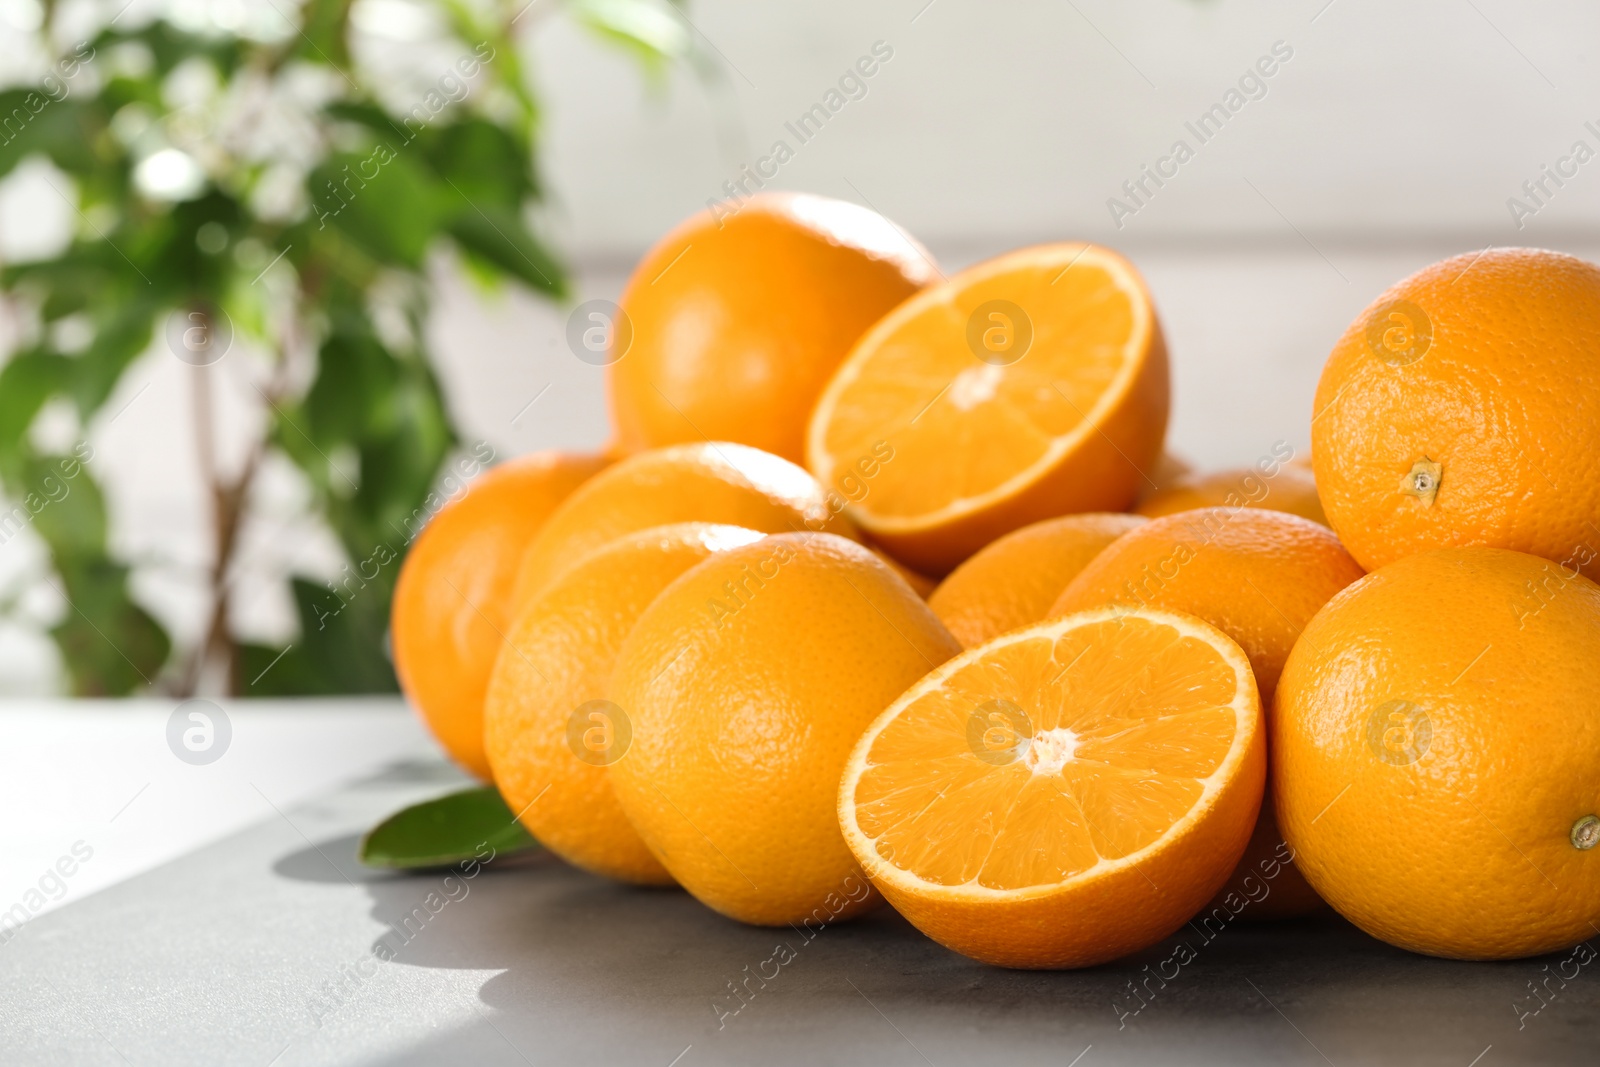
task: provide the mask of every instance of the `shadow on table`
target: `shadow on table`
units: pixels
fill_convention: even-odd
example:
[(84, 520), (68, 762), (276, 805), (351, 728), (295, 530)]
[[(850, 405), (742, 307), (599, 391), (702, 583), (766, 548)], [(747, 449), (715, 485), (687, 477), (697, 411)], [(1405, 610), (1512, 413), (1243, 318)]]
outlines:
[(968, 961), (926, 939), (888, 908), (808, 937), (792, 928), (756, 929), (722, 919), (679, 890), (632, 888), (589, 876), (550, 857), (487, 865), (470, 878), (457, 871), (399, 875), (365, 870), (355, 861), (356, 836), (348, 834), (287, 854), (273, 868), (286, 879), (360, 884), (371, 900), (370, 915), (390, 929), (372, 945), (375, 955), (412, 967), (501, 971), (481, 985), (482, 1021), (387, 1062), (424, 1064), (471, 1054), (474, 1062), (668, 1062), (692, 1045), (692, 1063), (774, 1061), (774, 1048), (798, 1062), (851, 1062), (870, 1054), (880, 1062), (991, 1063), (1002, 1050), (1007, 1060), (1067, 1063), (1092, 1044), (1092, 1065), (1182, 1058), (1186, 1062), (1387, 1062), (1465, 1066), (1493, 1045), (1494, 1063), (1582, 1061), (1592, 1054), (1600, 974), (1548, 983), (1545, 1000), (1530, 1000), (1529, 982), (1544, 981), (1564, 956), (1502, 964), (1460, 963), (1411, 955), (1373, 940), (1333, 915), (1277, 924), (1234, 923), (1210, 935), (1192, 925), (1157, 947), (1107, 966), (1072, 972), (1010, 972)]

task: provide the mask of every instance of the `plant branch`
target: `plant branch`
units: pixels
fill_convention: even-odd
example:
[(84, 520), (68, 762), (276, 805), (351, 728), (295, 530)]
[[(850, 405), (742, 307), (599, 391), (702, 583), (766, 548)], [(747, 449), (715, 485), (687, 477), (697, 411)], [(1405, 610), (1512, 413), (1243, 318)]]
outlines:
[[(222, 670), (222, 691), (233, 696), (237, 683), (237, 647), (229, 628), (232, 580), (231, 576), (247, 505), (264, 450), (264, 442), (258, 439), (236, 477), (230, 479), (223, 477), (217, 452), (212, 374), (215, 364), (193, 367), (192, 394), (196, 449), (201, 480), (211, 508), (212, 564), (207, 575), (211, 606), (203, 633), (184, 674), (181, 696), (193, 696), (199, 688), (207, 663), (219, 663)], [(210, 307), (195, 312), (205, 317), (202, 328), (209, 331), (213, 317)]]

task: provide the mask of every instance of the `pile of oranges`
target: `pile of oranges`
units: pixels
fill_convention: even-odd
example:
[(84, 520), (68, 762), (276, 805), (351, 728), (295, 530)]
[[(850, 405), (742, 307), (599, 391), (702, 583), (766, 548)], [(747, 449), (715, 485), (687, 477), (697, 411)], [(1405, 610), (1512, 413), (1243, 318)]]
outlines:
[(1372, 935), (1419, 953), (1499, 959), (1563, 949), (1600, 926), (1600, 492), (1600, 268), (1554, 251), (1500, 248), (1437, 263), (1383, 293), (1333, 346), (1310, 415), (1311, 457), (1279, 444), (1242, 469), (1199, 475), (1163, 452), (1170, 393), (1166, 344), (1150, 295), (1135, 268), (1111, 250), (1076, 242), (1022, 248), (946, 277), (923, 248), (874, 211), (816, 196), (769, 193), (720, 220), (692, 217), (645, 255), (609, 319), (606, 371), (616, 438), (603, 455), (544, 453), (502, 463), (434, 518), (406, 560), (393, 608), (393, 652), (405, 690), (450, 755), (495, 786), (533, 836), (571, 864), (611, 879), (682, 887), (718, 912), (750, 924), (828, 924), (887, 901), (923, 932), (962, 954), (1007, 967), (1086, 967), (1155, 944), (1189, 921), (1293, 918), (1330, 906)]

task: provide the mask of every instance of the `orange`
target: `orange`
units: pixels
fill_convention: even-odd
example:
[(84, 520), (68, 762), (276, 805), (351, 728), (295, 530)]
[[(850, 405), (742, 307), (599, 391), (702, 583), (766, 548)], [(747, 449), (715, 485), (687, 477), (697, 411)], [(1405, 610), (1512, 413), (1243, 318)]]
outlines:
[(1271, 701), (1283, 664), (1306, 622), (1336, 593), (1364, 574), (1328, 528), (1292, 515), (1259, 509), (1208, 508), (1150, 520), (1127, 534), (1098, 555), (1068, 584), (1047, 614), (1056, 616), (1110, 604), (1137, 605), (1189, 613), (1207, 620), (1239, 643), (1249, 658), (1264, 701)]
[(1284, 462), (1270, 461), (1257, 466), (1220, 471), (1205, 475), (1182, 478), (1163, 490), (1150, 494), (1134, 508), (1135, 513), (1152, 518), (1204, 507), (1257, 508), (1293, 514), (1327, 526), (1312, 470), (1291, 460)]
[(704, 522), (736, 525), (767, 533), (810, 530), (831, 532), (854, 538), (859, 536), (844, 511), (847, 499), (826, 490), (803, 469), (776, 456), (746, 446), (725, 442), (709, 442), (664, 448), (638, 454), (614, 465), (567, 500), (528, 546), (516, 578), (514, 602), (524, 604), (555, 576), (590, 552), (628, 532), (683, 522)]
[(941, 575), (987, 543), (1025, 524), (1071, 512), (1125, 510), (1160, 453), (1168, 411), (1168, 366), (1162, 334), (1142, 278), (1120, 255), (1088, 244), (1050, 244), (1021, 249), (974, 266), (910, 298), (881, 320), (858, 342), (819, 399), (807, 433), (807, 464), (823, 483), (842, 491), (863, 457), (880, 457), (881, 470), (854, 504), (854, 516), (875, 541), (907, 564)]
[(600, 457), (558, 452), (543, 452), (504, 461), (471, 482), (464, 493), (438, 510), (409, 548), (398, 576), (391, 609), (392, 656), (403, 691), (449, 756), (471, 773), (486, 780), (490, 774), (482, 743), (482, 708), (490, 672), (512, 620), (511, 586), (525, 548), (561, 501), (607, 464)]
[(874, 549), (874, 553), (899, 576), (925, 601), (932, 595), (939, 583), (935, 580), (912, 569), (879, 550)]
[(1142, 502), (1154, 493), (1162, 491), (1180, 479), (1193, 473), (1194, 468), (1187, 460), (1169, 451), (1163, 450), (1154, 467), (1146, 472), (1135, 498), (1136, 502)]
[[(1270, 705), (1283, 665), (1306, 623), (1333, 596), (1363, 574), (1328, 528), (1294, 516), (1260, 509), (1209, 508), (1151, 520), (1104, 550), (1069, 584), (1048, 614), (1055, 616), (1110, 604), (1135, 605), (1189, 613), (1206, 620), (1238, 643), (1248, 657), (1263, 703)], [(1271, 859), (1281, 843), (1274, 830), (1274, 812), (1264, 804), (1261, 829), (1227, 891), (1251, 902), (1245, 915), (1263, 919), (1303, 914), (1321, 905), (1290, 863), (1279, 864), (1265, 894), (1243, 880), (1253, 873), (1259, 883), (1263, 864)]]
[(1312, 428), (1316, 479), (1330, 523), (1362, 566), (1373, 570), (1425, 548), (1478, 544), (1518, 550), (1575, 566), (1593, 579), (1600, 574), (1600, 286), (1600, 268), (1569, 255), (1537, 249), (1494, 249), (1444, 260), (1405, 279), (1384, 293), (1339, 339), (1323, 370), (1316, 395)]
[[(1301, 918), (1324, 910), (1328, 907), (1294, 865), (1295, 853), (1283, 836), (1269, 792), (1263, 799), (1259, 816), (1243, 855), (1226, 884), (1192, 920), (1212, 938), (1237, 917), (1252, 923)], [(1269, 764), (1272, 751), (1269, 739)]]
[(623, 810), (662, 865), (698, 899), (725, 915), (754, 924), (828, 925), (870, 906), (875, 897), (841, 836), (835, 813), (837, 786), (847, 755), (867, 724), (911, 683), (960, 649), (922, 600), (869, 550), (829, 534), (783, 534), (714, 555), (679, 578), (649, 606), (625, 642), (613, 678), (614, 701), (632, 718), (632, 747), (609, 771)]
[(929, 605), (966, 649), (975, 647), (1006, 631), (1040, 621), (1068, 583), (1106, 546), (1144, 521), (1135, 515), (1091, 513), (1043, 521), (1011, 532), (979, 551), (953, 571), (928, 598)]
[(927, 252), (886, 218), (855, 204), (807, 194), (763, 192), (738, 205), (729, 202), (690, 217), (658, 242), (639, 263), (620, 300), (632, 341), (607, 371), (610, 404), (621, 447), (631, 451), (710, 438), (741, 442), (800, 462), (806, 420), (825, 382), (859, 336), (881, 316), (929, 282), (937, 271)]
[(1520, 552), (1477, 547), (1432, 550), (1412, 555), (1375, 572), (1331, 601), (1309, 624), (1284, 669), (1271, 719), (1274, 753), (1273, 785), (1282, 827), (1306, 877), (1341, 914), (1375, 937), (1413, 951), (1454, 958), (1497, 959), (1537, 955), (1593, 938), (1600, 927), (1600, 720), (1600, 588), (1573, 570)]
[(638, 883), (670, 883), (671, 878), (629, 825), (613, 793), (606, 767), (627, 755), (630, 725), (611, 700), (611, 673), (623, 640), (656, 595), (682, 573), (714, 553), (760, 540), (762, 534), (736, 527), (692, 523), (650, 529), (626, 535), (589, 555), (559, 576), (529, 603), (509, 634), (492, 674), (484, 711), (484, 744), (497, 786), (507, 804), (537, 840), (570, 863), (598, 874)]
[(839, 817), (849, 848), (886, 898), (915, 926), (949, 948), (985, 962), (1012, 967), (1080, 967), (1101, 963), (1154, 944), (1178, 929), (1228, 878), (1254, 826), (1265, 780), (1266, 749), (1258, 697), (1246, 656), (1226, 634), (1193, 617), (1148, 610), (1101, 609), (1016, 630), (959, 656), (913, 685), (872, 722), (851, 753), (839, 791)]

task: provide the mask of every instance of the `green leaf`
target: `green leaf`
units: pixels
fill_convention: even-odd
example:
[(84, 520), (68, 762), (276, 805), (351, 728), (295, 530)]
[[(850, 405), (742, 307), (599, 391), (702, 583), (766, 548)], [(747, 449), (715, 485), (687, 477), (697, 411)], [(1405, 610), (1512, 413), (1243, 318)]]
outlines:
[(540, 848), (505, 805), (498, 791), (492, 787), (472, 788), (407, 807), (383, 820), (363, 837), (357, 853), (362, 864), (387, 869), (411, 869), (443, 867)]
[(342, 515), (335, 516), (341, 532), (348, 548), (354, 556), (369, 553), (379, 541), (389, 542), (422, 506), (442, 464), (456, 440), (435, 381), (421, 364), (406, 365), (406, 380), (391, 397), (393, 428), (381, 438), (368, 439), (359, 449), (361, 468), (360, 488), (351, 503), (366, 521), (358, 526), (348, 524)]
[(154, 682), (171, 651), (170, 640), (161, 625), (130, 598), (127, 587), (128, 569), (102, 555), (91, 559), (57, 559), (64, 593), (69, 604), (67, 616), (50, 632), (61, 651), (73, 694), (79, 696), (123, 696)]
[(0, 176), (4, 176), (29, 155), (42, 153), (64, 171), (77, 174), (91, 169), (97, 161), (93, 151), (92, 119), (86, 107), (70, 96), (71, 83), (55, 81), (53, 93), (42, 87), (15, 88), (0, 93)]
[(105, 402), (130, 364), (148, 348), (153, 333), (155, 307), (140, 299), (122, 304), (109, 306), (96, 316), (95, 335), (87, 349), (74, 360), (74, 397), (85, 420)]
[(25, 500), (41, 501), (34, 519), (35, 528), (49, 546), (71, 588), (78, 568), (94, 568), (104, 559), (107, 541), (108, 515), (103, 493), (84, 465), (74, 456), (29, 456), (23, 462), (14, 484)]
[(79, 456), (33, 455), (24, 444), (1, 463), (11, 504), (0, 520), (7, 535), (25, 521), (49, 548), (56, 574), (47, 580), (68, 603), (64, 618), (50, 632), (61, 651), (72, 693), (81, 696), (122, 696), (153, 684), (171, 653), (170, 639), (158, 621), (131, 599), (128, 587), (129, 569), (107, 555), (107, 513), (102, 492)]
[[(127, 693), (159, 679), (171, 652), (168, 634), (131, 598), (127, 563), (112, 557), (105, 498), (88, 473), (77, 475), (64, 496), (42, 481), (60, 458), (35, 456), (27, 431), (53, 396), (71, 399), (86, 426), (103, 410), (132, 361), (155, 346), (172, 310), (224, 310), (254, 349), (320, 337), (319, 366), (306, 392), (275, 401), (269, 442), (309, 474), (319, 512), (352, 561), (335, 589), (303, 578), (290, 582), (302, 632), (288, 649), (235, 643), (238, 686), (249, 693), (392, 692), (398, 687), (385, 649), (390, 598), (406, 544), (457, 436), (427, 350), (427, 255), (447, 238), (474, 272), (560, 298), (568, 291), (565, 271), (526, 221), (525, 209), (543, 198), (534, 140), (541, 114), (504, 10), (463, 0), (441, 0), (450, 46), (471, 48), (481, 79), (471, 100), (448, 102), (437, 93), (403, 119), (382, 108), (369, 73), (353, 64), (347, 46), (351, 0), (307, 0), (282, 12), (284, 33), (261, 40), (217, 27), (193, 34), (163, 17), (113, 22), (60, 61), (42, 84), (0, 90), (0, 178), (28, 158), (48, 158), (72, 180), (57, 191), (76, 202), (75, 236), (63, 251), (44, 260), (0, 265), (0, 288), (47, 327), (80, 315), (93, 330), (86, 347), (69, 355), (30, 339), (0, 367), (0, 479), (51, 553), (52, 579), (72, 605), (54, 632), (78, 694)], [(225, 145), (175, 110), (173, 72), (198, 61), (214, 70), (224, 99), (243, 90), (246, 73), (278, 92), (308, 64), (323, 68), (333, 99), (304, 105), (312, 141), (340, 149), (301, 183), (312, 214), (293, 221), (262, 213), (264, 183), (294, 176), (243, 145)], [(665, 59), (697, 55), (692, 34), (671, 0), (570, 0), (579, 21), (637, 56), (659, 83)], [(138, 161), (166, 143), (179, 143), (206, 160), (210, 183), (196, 198), (172, 205), (143, 195), (132, 181)], [(399, 305), (410, 339), (400, 342), (371, 321), (376, 305)], [(280, 251), (285, 265), (259, 288), (259, 273)], [(269, 256), (239, 257), (245, 238), (269, 251)]]
[(258, 645), (241, 645), (239, 663), (240, 693), (251, 696), (296, 696), (320, 694), (396, 693), (400, 690), (384, 648), (395, 563), (391, 562), (380, 574), (380, 580), (369, 581), (347, 571), (337, 591), (300, 577), (290, 581), (300, 623), (300, 636), (287, 650)]
[(527, 230), (518, 213), (490, 204), (467, 203), (462, 206), (447, 228), (456, 242), (482, 260), (493, 264), (536, 290), (557, 299), (564, 298), (567, 290), (565, 272), (537, 239)]
[[(284, 449), (306, 472), (324, 502), (330, 520), (352, 560), (361, 562), (385, 545), (396, 553), (403, 551), (405, 525), (424, 502), (443, 460), (456, 442), (440, 386), (427, 362), (415, 354), (393, 354), (379, 341), (363, 314), (347, 309), (333, 318), (336, 324), (319, 352), (318, 372), (300, 408), (281, 412), (276, 438)], [(354, 448), (360, 473), (332, 471), (330, 460), (340, 448)]]
[(394, 145), (395, 141), (380, 141), (367, 153), (336, 153), (314, 171), (309, 186), (313, 215), (319, 226), (333, 226), (378, 261), (417, 271), (435, 236), (441, 214), (441, 196), (430, 174)]
[(658, 76), (667, 62), (685, 57), (693, 45), (692, 37), (682, 17), (665, 0), (569, 0), (567, 7), (576, 19), (600, 35), (630, 52), (645, 66), (647, 73)]
[(89, 55), (96, 55), (124, 42), (140, 42), (148, 47), (154, 60), (153, 77), (145, 76), (141, 81), (159, 84), (174, 68), (193, 56), (204, 56), (226, 77), (232, 74), (244, 60), (249, 46), (239, 38), (225, 34), (191, 34), (161, 19), (155, 19), (138, 28), (126, 30), (113, 23), (92, 42), (93, 52)]
[(41, 351), (29, 351), (16, 355), (0, 369), (0, 459), (16, 456), (23, 443), (24, 437), (41, 407), (50, 396), (69, 391), (73, 376), (73, 363), (66, 357)]
[(357, 442), (381, 432), (385, 408), (399, 383), (402, 369), (370, 330), (336, 329), (330, 333), (319, 351), (318, 374), (303, 402), (305, 432), (324, 450), (342, 443)]
[(296, 44), (298, 54), (308, 61), (345, 68), (349, 68), (350, 60), (346, 43), (350, 0), (310, 0), (303, 9), (303, 20)]
[(445, 126), (424, 130), (417, 140), (418, 147), (452, 192), (474, 204), (492, 206), (507, 212), (516, 212), (527, 198), (538, 196), (540, 191), (531, 163), (533, 150), (524, 140), (509, 130), (482, 119), (469, 118)]

